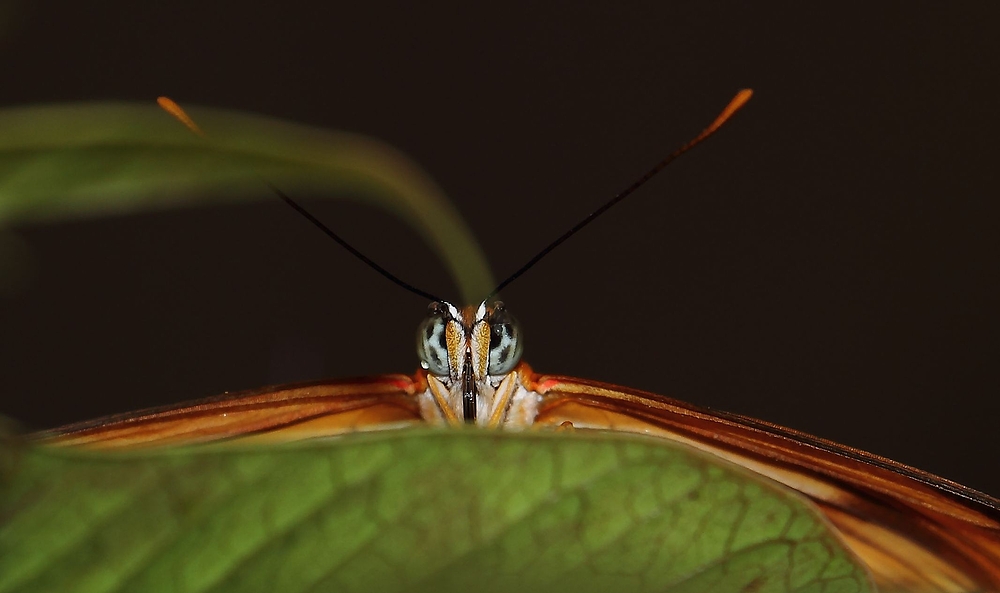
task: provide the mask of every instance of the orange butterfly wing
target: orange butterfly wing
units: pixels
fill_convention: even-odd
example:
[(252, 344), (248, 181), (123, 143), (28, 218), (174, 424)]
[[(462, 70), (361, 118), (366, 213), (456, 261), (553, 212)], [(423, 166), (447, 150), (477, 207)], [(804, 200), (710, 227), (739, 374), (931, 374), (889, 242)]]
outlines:
[(795, 489), (812, 500), (841, 534), (847, 544), (869, 567), (878, 585), (885, 590), (928, 591), (1000, 591), (1000, 500), (930, 474), (866, 452), (752, 418), (704, 409), (658, 395), (571, 377), (533, 375), (533, 388), (544, 396), (536, 423), (543, 426), (559, 426), (568, 421), (576, 428), (608, 429), (655, 436), (683, 443), (732, 461)]
[[(543, 395), (536, 424), (541, 427), (557, 427), (569, 421), (577, 429), (602, 429), (649, 435), (684, 443), (733, 462), (789, 486), (811, 499), (840, 533), (849, 547), (869, 566), (878, 585), (887, 590), (928, 591), (1000, 591), (1000, 500), (913, 468), (868, 453), (773, 424), (738, 415), (712, 411), (650, 393), (575, 378), (536, 374), (524, 363), (518, 371), (527, 387)], [(415, 395), (427, 388), (422, 370), (413, 377), (398, 375), (296, 384), (262, 389), (111, 417), (65, 427), (39, 436), (49, 444), (98, 448), (128, 448), (225, 441), (248, 443), (293, 441), (366, 430), (388, 429), (423, 424)]]
[(414, 378), (404, 375), (385, 375), (374, 377), (292, 384), (231, 394), (170, 406), (139, 411), (66, 426), (39, 436), (47, 444), (96, 448), (128, 448), (177, 445), (223, 441), (238, 441), (242, 443), (283, 442), (330, 436), (349, 432), (395, 428), (423, 422), (414, 395), (421, 387)]

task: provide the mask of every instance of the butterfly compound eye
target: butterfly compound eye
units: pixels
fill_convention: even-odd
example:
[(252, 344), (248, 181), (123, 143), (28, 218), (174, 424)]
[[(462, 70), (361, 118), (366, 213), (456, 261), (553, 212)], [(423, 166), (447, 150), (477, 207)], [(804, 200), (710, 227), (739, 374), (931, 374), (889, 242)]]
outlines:
[(493, 375), (503, 375), (509, 373), (519, 362), (522, 354), (523, 346), (520, 325), (516, 319), (505, 309), (501, 303), (496, 303), (488, 320), (490, 327), (490, 336), (488, 374)]
[(417, 336), (417, 352), (423, 368), (434, 375), (443, 376), (449, 375), (449, 367), (446, 334), (446, 326), (450, 320), (450, 316), (446, 308), (439, 303), (432, 303), (425, 318), (418, 327)]

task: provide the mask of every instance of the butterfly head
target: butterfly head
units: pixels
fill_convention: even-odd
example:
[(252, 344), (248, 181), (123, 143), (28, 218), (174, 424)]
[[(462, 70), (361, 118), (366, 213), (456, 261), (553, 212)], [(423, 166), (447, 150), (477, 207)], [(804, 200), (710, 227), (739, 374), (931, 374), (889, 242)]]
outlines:
[(490, 304), (483, 302), (477, 307), (468, 307), (461, 309), (447, 302), (434, 302), (429, 306), (427, 315), (419, 327), (417, 335), (417, 351), (423, 368), (433, 375), (453, 381), (461, 380), (467, 358), (476, 380), (481, 380), (487, 376), (502, 376), (508, 374), (519, 362), (523, 348), (520, 325), (500, 301)]
[[(517, 321), (505, 308), (501, 302), (488, 303), (484, 301), (478, 306), (461, 309), (444, 301), (431, 303), (426, 317), (420, 325), (417, 334), (417, 349), (422, 368), (448, 392), (448, 397), (439, 398), (441, 407), (448, 407), (456, 418), (469, 422), (475, 422), (483, 407), (490, 408), (489, 397), (503, 379), (512, 372), (520, 361), (523, 346), (520, 327)], [(445, 412), (446, 419), (451, 417)]]

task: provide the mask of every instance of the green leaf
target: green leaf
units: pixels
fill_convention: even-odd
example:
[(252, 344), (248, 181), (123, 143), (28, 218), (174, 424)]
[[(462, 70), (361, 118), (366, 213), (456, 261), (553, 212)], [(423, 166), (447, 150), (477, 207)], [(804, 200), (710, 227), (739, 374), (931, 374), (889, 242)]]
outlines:
[(381, 142), (360, 135), (317, 130), (268, 118), (210, 109), (190, 109), (190, 113), (208, 134), (208, 140), (196, 136), (150, 102), (147, 106), (127, 104), (91, 104), (0, 109), (0, 226), (200, 204), (208, 199), (241, 201), (250, 198), (276, 199), (264, 181), (275, 184), (287, 192), (319, 191), (330, 197), (357, 199), (388, 210), (413, 226), (444, 261), (468, 303), (479, 300), (494, 287), (486, 260), (466, 225), (432, 180), (408, 158)]
[(40, 447), (6, 448), (0, 508), (0, 591), (158, 592), (459, 591), (855, 591), (871, 590), (865, 573), (803, 498), (747, 471), (681, 445), (637, 437), (413, 429), (378, 433), (270, 449), (194, 448), (119, 454)]

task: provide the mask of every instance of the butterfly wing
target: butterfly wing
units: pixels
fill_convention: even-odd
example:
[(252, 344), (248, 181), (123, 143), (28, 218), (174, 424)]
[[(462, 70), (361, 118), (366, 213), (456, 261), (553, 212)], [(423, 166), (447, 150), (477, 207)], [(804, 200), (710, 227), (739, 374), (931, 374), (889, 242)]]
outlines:
[[(680, 442), (721, 457), (787, 485), (811, 499), (843, 537), (848, 546), (868, 565), (880, 587), (886, 590), (928, 591), (1000, 591), (1000, 501), (955, 483), (875, 455), (752, 418), (704, 409), (657, 395), (577, 378), (532, 374), (526, 364), (521, 372), (529, 389), (543, 395), (536, 426), (560, 426), (569, 421), (576, 429), (602, 429), (650, 435)], [(426, 389), (420, 373), (413, 377), (398, 375), (289, 385), (220, 396), (176, 406), (146, 410), (63, 427), (38, 436), (52, 445), (98, 448), (130, 448), (227, 441), (272, 443), (324, 437), (356, 431), (388, 429), (423, 423), (415, 394)]]
[(560, 426), (567, 422), (580, 429), (603, 429), (651, 435), (680, 442), (726, 459), (789, 486), (811, 499), (842, 535), (849, 547), (867, 564), (882, 590), (931, 591), (1000, 591), (1000, 501), (966, 487), (878, 456), (756, 419), (704, 409), (650, 393), (569, 377), (536, 375), (532, 387), (543, 396), (536, 425)]
[(66, 426), (40, 435), (40, 439), (47, 444), (96, 448), (130, 448), (228, 441), (244, 443), (273, 443), (324, 437), (350, 432), (394, 428), (422, 422), (415, 395), (419, 387), (412, 377), (404, 375), (385, 375), (374, 377), (284, 385), (220, 396), (172, 406), (144, 410)]

